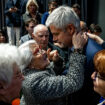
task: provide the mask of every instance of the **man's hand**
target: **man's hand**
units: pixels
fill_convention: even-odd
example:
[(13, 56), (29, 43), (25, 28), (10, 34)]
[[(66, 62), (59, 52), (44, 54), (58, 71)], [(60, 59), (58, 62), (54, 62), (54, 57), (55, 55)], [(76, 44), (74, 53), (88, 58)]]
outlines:
[(88, 39), (87, 35), (81, 32), (77, 33), (79, 34), (75, 33), (74, 34), (72, 38), (72, 42), (74, 47), (74, 49), (79, 49), (83, 48), (86, 43), (87, 43), (87, 39)]
[(49, 60), (55, 62), (57, 62), (60, 58), (58, 51), (56, 50), (51, 51), (50, 47), (47, 51), (47, 55)]

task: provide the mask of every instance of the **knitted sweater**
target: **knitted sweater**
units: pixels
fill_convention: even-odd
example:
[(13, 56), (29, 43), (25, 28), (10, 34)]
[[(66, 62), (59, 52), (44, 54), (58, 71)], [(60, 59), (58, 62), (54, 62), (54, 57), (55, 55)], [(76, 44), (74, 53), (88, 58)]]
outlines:
[(71, 54), (70, 59), (70, 65), (69, 70), (66, 76), (56, 76), (52, 68), (45, 68), (47, 69), (42, 71), (34, 70), (30, 70), (26, 71), (25, 76), (25, 81), (24, 79), (22, 87), (23, 91), (23, 96), (22, 96), (20, 105), (66, 105), (65, 97), (70, 94), (76, 91), (82, 87), (84, 79), (84, 70), (85, 56), (81, 54), (79, 54), (75, 52), (76, 53)]

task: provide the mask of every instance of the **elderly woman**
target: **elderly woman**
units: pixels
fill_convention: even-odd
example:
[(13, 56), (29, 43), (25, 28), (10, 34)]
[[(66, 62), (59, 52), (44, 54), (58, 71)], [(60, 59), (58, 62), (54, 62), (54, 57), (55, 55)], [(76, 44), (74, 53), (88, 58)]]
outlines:
[[(23, 13), (22, 20), (22, 28), (24, 27), (24, 23), (25, 23), (30, 19), (32, 18), (37, 20), (39, 24), (41, 21), (41, 16), (38, 11), (38, 7), (39, 8), (36, 0), (28, 0), (27, 4), (26, 5), (26, 11), (24, 15)], [(24, 28), (24, 32), (21, 33), (23, 36), (25, 32), (25, 30)], [(20, 30), (22, 31), (23, 29)]]
[[(94, 91), (95, 91), (105, 98), (105, 50), (102, 50), (97, 53), (96, 54), (94, 57), (94, 62), (95, 70), (96, 70), (91, 76), (91, 77), (93, 80), (94, 87)], [(105, 101), (103, 98), (103, 102), (98, 105), (105, 105)]]
[[(54, 70), (55, 69), (61, 69), (62, 65), (59, 61), (57, 65), (56, 66), (56, 62), (52, 66), (47, 57), (48, 56), (52, 56), (52, 59), (56, 61), (56, 60), (58, 57), (59, 56), (57, 52), (56, 51), (50, 52), (47, 54), (44, 50), (40, 49), (38, 45), (37, 45), (33, 42), (28, 42), (27, 40), (27, 42), (20, 46), (19, 49), (23, 55), (24, 55), (24, 61), (27, 61), (25, 59), (29, 59), (26, 63), (27, 70), (26, 68), (23, 72), (25, 79), (23, 82), (22, 88), (23, 92), (23, 96), (22, 96), (20, 105), (39, 105), (37, 104), (44, 105), (65, 105), (66, 103), (66, 96), (76, 91), (82, 87), (84, 78), (84, 70), (85, 56), (77, 50), (76, 49), (74, 53), (71, 53), (70, 62), (70, 66), (68, 72), (66, 76), (56, 76)], [(74, 42), (76, 47), (81, 46), (83, 47), (85, 44), (86, 40), (82, 40), (84, 42), (82, 43), (81, 44), (81, 40), (79, 44), (75, 43), (78, 41), (72, 41)], [(80, 37), (78, 36), (79, 39), (84, 37)], [(28, 64), (28, 67), (27, 66)]]
[[(24, 80), (23, 73), (22, 75), (21, 70), (23, 66), (22, 67), (23, 63), (22, 56), (21, 56), (19, 51), (17, 47), (15, 46), (14, 46), (7, 44), (0, 44), (0, 51), (1, 49), (0, 54), (0, 105), (13, 105), (14, 102), (15, 103), (17, 100), (19, 103), (20, 93), (22, 82)], [(14, 104), (15, 105), (20, 105), (18, 104)]]

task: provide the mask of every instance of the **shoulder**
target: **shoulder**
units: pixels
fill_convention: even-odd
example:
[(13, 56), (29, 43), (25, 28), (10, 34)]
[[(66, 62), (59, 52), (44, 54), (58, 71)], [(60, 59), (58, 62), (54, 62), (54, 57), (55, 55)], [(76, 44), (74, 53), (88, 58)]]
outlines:
[(42, 18), (44, 18), (48, 17), (49, 13), (47, 12), (45, 12), (42, 16)]
[(22, 15), (24, 22), (27, 18), (31, 18), (30, 17), (28, 13), (24, 13), (23, 16)]
[(28, 34), (23, 36), (22, 35), (21, 40), (23, 40), (28, 38)]
[(48, 14), (50, 13), (46, 12), (42, 15), (50, 15)]
[(85, 48), (85, 53), (87, 57), (92, 56), (93, 56), (99, 51), (103, 49), (102, 46), (97, 43), (93, 40), (89, 38), (88, 41), (88, 42)]
[(84, 49), (85, 54), (87, 58), (86, 63), (86, 68), (91, 69), (93, 69), (94, 68), (93, 63), (93, 59), (95, 54), (104, 48), (93, 40), (89, 38), (88, 41), (88, 42), (85, 48)]

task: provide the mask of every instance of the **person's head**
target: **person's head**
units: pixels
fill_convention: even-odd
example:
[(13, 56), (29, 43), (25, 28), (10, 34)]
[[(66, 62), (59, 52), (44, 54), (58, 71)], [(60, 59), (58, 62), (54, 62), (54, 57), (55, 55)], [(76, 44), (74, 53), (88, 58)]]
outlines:
[(49, 40), (49, 32), (48, 28), (44, 25), (43, 24), (39, 24), (35, 27), (34, 28), (33, 35), (32, 36), (33, 38), (42, 49), (47, 49), (48, 44)]
[(28, 0), (28, 1), (26, 5), (26, 12), (29, 13), (36, 13), (36, 12), (38, 9), (39, 8), (36, 0)]
[(0, 50), (1, 48), (0, 53), (0, 101), (5, 101), (3, 102), (11, 103), (12, 100), (16, 98), (19, 98), (20, 96), (20, 92), (23, 79), (24, 79), (22, 73), (21, 74), (22, 64), (22, 58), (19, 51), (17, 47), (7, 44), (0, 44)]
[(102, 28), (97, 24), (91, 24), (89, 28), (89, 32), (99, 36), (102, 32)]
[(94, 58), (93, 62), (94, 60), (94, 65), (95, 71), (91, 76), (91, 77), (93, 80), (94, 87), (94, 91), (95, 91), (105, 98), (105, 50), (103, 50), (99, 51), (99, 52), (95, 54)]
[(85, 32), (89, 31), (88, 30), (86, 22), (82, 21), (80, 21), (80, 23), (81, 31)]
[(21, 53), (24, 57), (24, 65), (25, 63), (24, 68), (28, 67), (27, 68), (31, 69), (35, 69), (42, 70), (46, 68), (49, 64), (49, 60), (48, 60), (46, 51), (43, 50), (39, 48), (39, 45), (34, 41), (36, 40), (32, 40), (28, 41), (19, 46), (19, 49)]
[(48, 19), (47, 17), (46, 26), (50, 27), (50, 29), (53, 35), (53, 41), (56, 43), (63, 43), (65, 46), (70, 47), (72, 46), (72, 37), (74, 33), (74, 32), (79, 31), (80, 31), (80, 22), (79, 18), (76, 14), (72, 9), (73, 8), (71, 8), (67, 6), (61, 6), (57, 8), (49, 15)]
[(80, 18), (80, 5), (76, 3), (75, 5), (74, 3), (72, 7), (73, 9)]
[(4, 31), (0, 30), (0, 43), (5, 43), (6, 41), (6, 37)]
[(54, 9), (58, 7), (58, 0), (49, 0), (49, 1), (48, 5), (49, 9), (50, 14)]
[(29, 19), (29, 20), (25, 22), (25, 25), (26, 29), (30, 35), (32, 35), (34, 27), (38, 24), (37, 20), (35, 19), (31, 19), (33, 18)]

